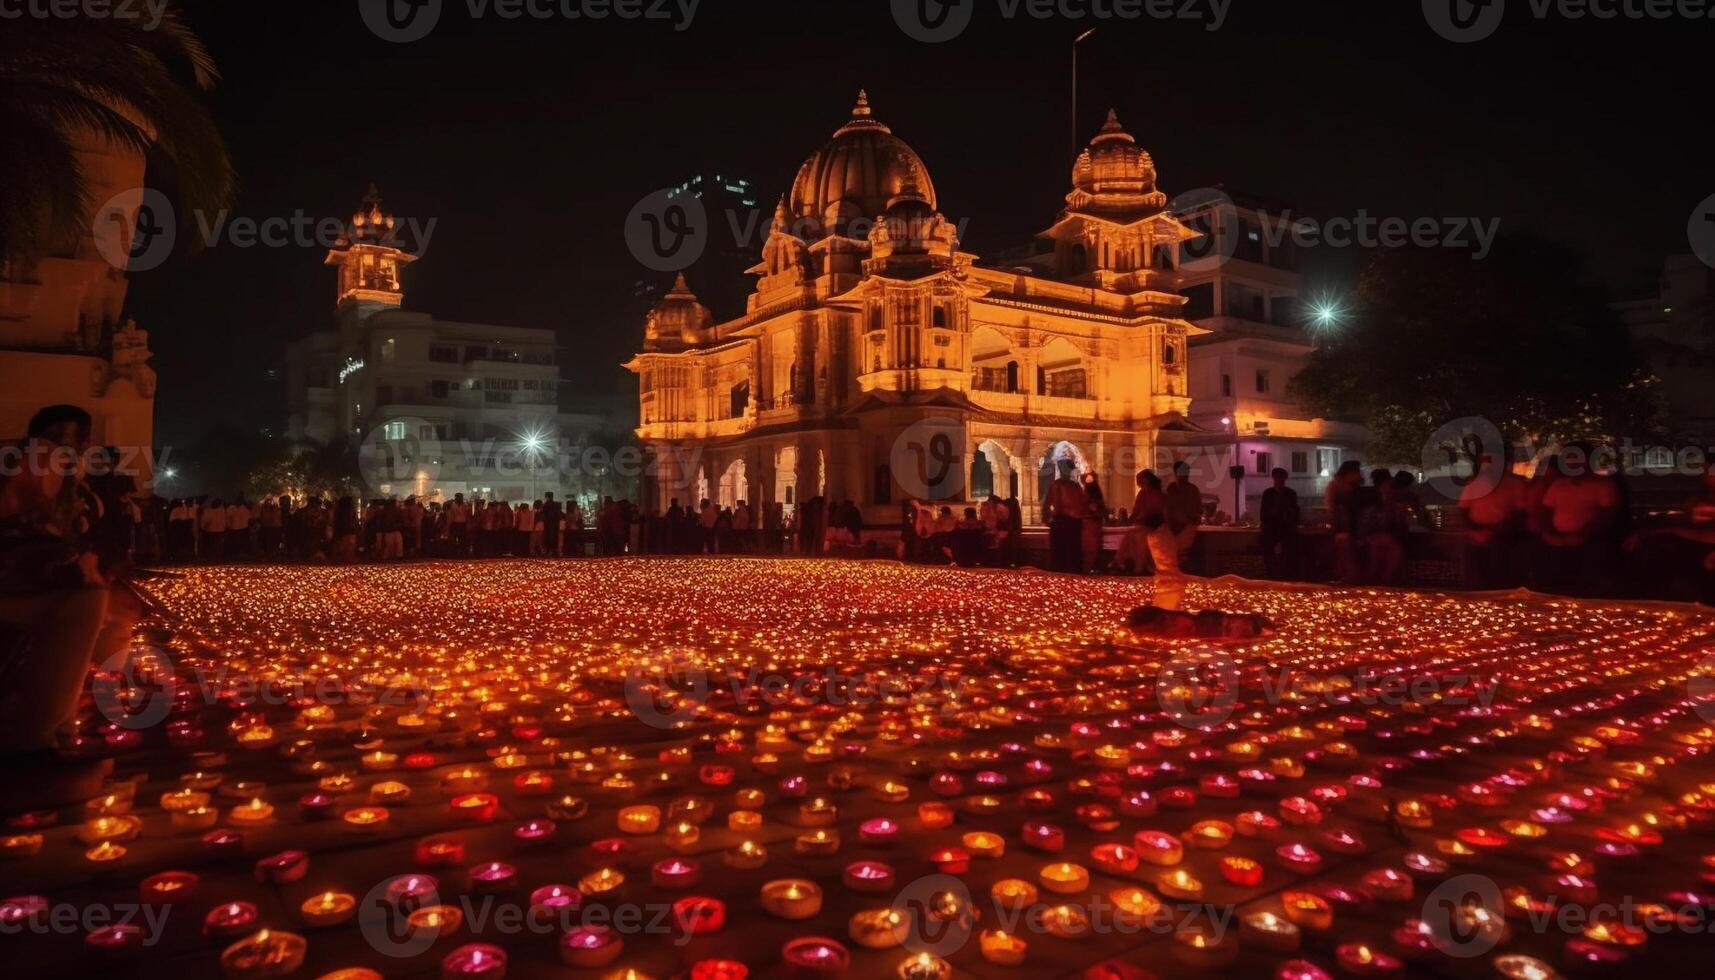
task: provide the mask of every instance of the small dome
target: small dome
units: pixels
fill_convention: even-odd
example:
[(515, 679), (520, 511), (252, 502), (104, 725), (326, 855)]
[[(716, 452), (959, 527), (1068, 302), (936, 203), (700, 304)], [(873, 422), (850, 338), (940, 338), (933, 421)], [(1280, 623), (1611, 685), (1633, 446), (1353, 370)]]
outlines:
[(849, 121), (835, 132), (831, 140), (803, 163), (798, 172), (788, 199), (788, 211), (798, 230), (812, 238), (845, 232), (853, 219), (873, 219), (883, 214), (898, 196), (915, 198), (934, 210), (935, 193), (927, 168), (909, 145), (892, 134), (890, 129), (872, 116), (866, 93), (860, 91)]
[(700, 302), (691, 290), (682, 273), (677, 276), (672, 288), (649, 312), (646, 324), (646, 345), (693, 345), (702, 342), (713, 319), (710, 309)]
[(1165, 205), (1165, 195), (1156, 189), (1156, 172), (1151, 157), (1120, 124), (1114, 111), (1110, 109), (1106, 121), (1097, 135), (1079, 155), (1072, 169), (1073, 192), (1067, 199), (1079, 210), (1130, 210), (1140, 208), (1159, 208)]

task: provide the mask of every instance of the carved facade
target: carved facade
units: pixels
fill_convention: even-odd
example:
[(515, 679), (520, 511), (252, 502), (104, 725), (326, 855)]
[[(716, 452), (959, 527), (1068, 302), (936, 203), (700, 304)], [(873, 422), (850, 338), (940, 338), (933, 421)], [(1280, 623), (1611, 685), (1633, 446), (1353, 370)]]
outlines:
[(753, 501), (855, 500), (873, 522), (892, 522), (906, 496), (964, 502), (995, 493), (1019, 497), (1030, 520), (1058, 460), (1098, 474), (1111, 496), (1129, 500), (1134, 472), (1165, 445), (1197, 438), (1187, 420), (1187, 340), (1204, 331), (1181, 317), (1184, 298), (1174, 290), (1181, 243), (1197, 235), (1167, 211), (1151, 158), (1112, 116), (1074, 165), (1066, 206), (1044, 234), (1054, 247), (1051, 270), (988, 268), (960, 248), (955, 226), (942, 215), (927, 167), (912, 149), (876, 118), (861, 93), (849, 120), (803, 164), (776, 210), (745, 316), (717, 324), (682, 278), (647, 317), (643, 350), (625, 365), (640, 378), (640, 437), (670, 462), (645, 489), (646, 504)]

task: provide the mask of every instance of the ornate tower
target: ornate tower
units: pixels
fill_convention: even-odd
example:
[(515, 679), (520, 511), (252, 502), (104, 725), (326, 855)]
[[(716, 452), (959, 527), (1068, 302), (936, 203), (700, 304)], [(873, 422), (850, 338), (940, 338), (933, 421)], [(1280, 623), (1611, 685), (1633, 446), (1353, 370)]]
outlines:
[(1110, 109), (1105, 124), (1072, 166), (1072, 189), (1066, 196), (1066, 207), (1045, 236), (1055, 241), (1056, 273), (1061, 280), (1085, 282), (1114, 292), (1131, 293), (1161, 285), (1151, 283), (1152, 272), (1171, 273), (1178, 243), (1198, 236), (1166, 212), (1167, 196), (1156, 187), (1156, 171), (1150, 154), (1138, 146)]
[(400, 248), (396, 218), (382, 211), (380, 198), (373, 182), (343, 235), (326, 257), (324, 264), (339, 267), (336, 305), (343, 306), (348, 302), (396, 308), (402, 303), (403, 294), (400, 272), (403, 266), (415, 260), (415, 256)]

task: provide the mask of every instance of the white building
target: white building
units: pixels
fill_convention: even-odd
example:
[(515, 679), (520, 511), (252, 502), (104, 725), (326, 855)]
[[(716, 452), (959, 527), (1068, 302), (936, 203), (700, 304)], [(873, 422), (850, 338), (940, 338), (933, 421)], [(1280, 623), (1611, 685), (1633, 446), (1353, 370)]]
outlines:
[(631, 484), (603, 466), (601, 453), (584, 452), (594, 445), (612, 451), (624, 425), (597, 414), (560, 411), (562, 382), (553, 330), (455, 322), (401, 309), (403, 267), (415, 258), (395, 240), (393, 219), (381, 210), (373, 189), (341, 242), (325, 260), (339, 270), (334, 329), (310, 334), (288, 345), (285, 358), (290, 440), (328, 443), (342, 436), (364, 445), (360, 463), (372, 494), (449, 498), (455, 493), (514, 501), (537, 499), (545, 492), (589, 501), (604, 493), (631, 494)]
[(1180, 220), (1210, 236), (1186, 246), (1194, 253), (1182, 260), (1178, 291), (1187, 298), (1184, 317), (1208, 332), (1190, 337), (1189, 418), (1200, 427), (1229, 434), (1233, 444), (1227, 463), (1242, 466), (1246, 474), (1239, 489), (1224, 475), (1213, 491), (1223, 512), (1233, 513), (1236, 488), (1244, 500), (1236, 517), (1252, 514), (1276, 467), (1286, 468), (1304, 506), (1315, 507), (1330, 476), (1368, 440), (1363, 426), (1312, 418), (1288, 394), (1288, 383), (1303, 368), (1314, 347), (1306, 327), (1310, 314), (1300, 292), (1297, 249), (1290, 235), (1268, 234), (1267, 223), (1283, 221), (1287, 210), (1229, 194), (1209, 194), (1207, 203), (1179, 211)]

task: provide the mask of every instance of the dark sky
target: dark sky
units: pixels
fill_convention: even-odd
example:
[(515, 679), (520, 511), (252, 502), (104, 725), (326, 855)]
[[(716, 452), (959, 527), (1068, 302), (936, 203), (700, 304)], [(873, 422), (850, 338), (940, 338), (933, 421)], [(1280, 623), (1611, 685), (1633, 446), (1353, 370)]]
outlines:
[[(769, 209), (800, 163), (844, 120), (857, 88), (866, 86), (877, 113), (926, 160), (946, 216), (970, 221), (966, 247), (978, 253), (1021, 242), (1050, 223), (1069, 184), (1068, 43), (1088, 25), (1098, 30), (1082, 47), (1079, 133), (1087, 140), (1110, 105), (1154, 157), (1167, 193), (1218, 183), (1291, 204), (1309, 214), (1500, 218), (1502, 230), (1532, 230), (1578, 245), (1616, 291), (1647, 290), (1666, 253), (1687, 251), (1686, 219), (1715, 186), (1701, 131), (1713, 21), (1540, 21), (1518, 0), (1492, 38), (1455, 46), (1431, 31), (1416, 0), (1233, 0), (1220, 31), (1201, 20), (1004, 18), (1002, 0), (977, 0), (970, 26), (953, 41), (925, 45), (898, 28), (887, 0), (703, 0), (686, 31), (660, 20), (472, 19), (466, 0), (450, 0), (427, 38), (402, 45), (381, 40), (362, 23), (356, 0), (319, 0), (283, 5), (193, 0), (187, 11), (225, 74), (211, 100), (242, 181), (234, 215), (347, 217), (372, 179), (396, 215), (438, 219), (428, 253), (408, 271), (406, 306), (448, 319), (555, 328), (568, 349), (567, 374), (591, 398), (622, 398), (630, 379), (618, 366), (642, 336), (630, 284), (645, 273), (625, 248), (624, 216), (645, 194), (701, 171), (749, 176)], [(133, 277), (130, 306), (150, 333), (159, 373), (158, 440), (177, 445), (203, 432), (218, 412), (252, 426), (280, 407), (265, 374), (287, 340), (329, 323), (334, 285), (319, 248), (219, 245)], [(1349, 249), (1315, 256), (1306, 289), (1339, 289), (1362, 254)]]

